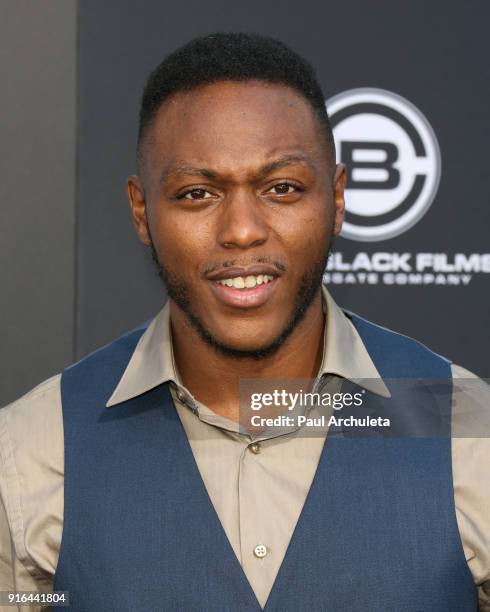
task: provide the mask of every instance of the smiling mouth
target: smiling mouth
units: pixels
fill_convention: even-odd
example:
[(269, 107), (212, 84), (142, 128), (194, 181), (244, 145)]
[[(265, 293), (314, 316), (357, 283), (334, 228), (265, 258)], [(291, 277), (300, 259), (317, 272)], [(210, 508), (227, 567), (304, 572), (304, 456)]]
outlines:
[(230, 278), (223, 279), (216, 281), (218, 283), (224, 286), (230, 287), (241, 290), (246, 289), (250, 289), (263, 284), (266, 284), (274, 280), (275, 276), (264, 274), (257, 275), (238, 276)]
[(216, 297), (224, 304), (237, 308), (252, 308), (262, 306), (268, 301), (274, 290), (278, 281), (278, 277), (266, 274), (260, 274), (258, 275), (236, 276), (228, 278), (211, 281), (211, 286)]

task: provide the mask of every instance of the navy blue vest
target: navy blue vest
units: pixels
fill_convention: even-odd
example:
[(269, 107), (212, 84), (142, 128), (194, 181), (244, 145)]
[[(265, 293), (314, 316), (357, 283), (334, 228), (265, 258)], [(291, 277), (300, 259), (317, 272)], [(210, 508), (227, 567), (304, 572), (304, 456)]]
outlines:
[[(70, 591), (70, 608), (78, 612), (260, 612), (260, 607), (225, 534), (201, 478), (166, 383), (110, 409), (104, 407), (128, 363), (134, 349), (145, 328), (141, 326), (62, 372), (61, 386), (65, 447), (65, 484), (63, 536), (53, 588)], [(451, 471), (451, 442), (449, 436), (398, 438), (353, 438), (329, 435), (297, 526), (265, 608), (266, 612), (468, 612), (477, 610), (476, 589), (466, 563), (456, 521)], [(417, 342), (346, 312), (353, 322), (382, 377), (451, 379), (450, 363)], [(409, 398), (396, 396), (396, 391), (389, 406), (416, 419), (420, 417)], [(371, 394), (377, 406), (383, 401)]]

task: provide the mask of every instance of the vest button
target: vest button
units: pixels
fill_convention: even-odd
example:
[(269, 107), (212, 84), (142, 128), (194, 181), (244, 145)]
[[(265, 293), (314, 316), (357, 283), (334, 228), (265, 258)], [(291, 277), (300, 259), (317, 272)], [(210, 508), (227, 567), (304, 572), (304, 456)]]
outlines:
[(249, 445), (249, 450), (254, 454), (259, 454), (261, 451), (261, 447), (259, 443), (253, 443)]
[(255, 547), (253, 551), (254, 555), (258, 558), (264, 558), (267, 554), (267, 550), (266, 546), (260, 544), (256, 546)]

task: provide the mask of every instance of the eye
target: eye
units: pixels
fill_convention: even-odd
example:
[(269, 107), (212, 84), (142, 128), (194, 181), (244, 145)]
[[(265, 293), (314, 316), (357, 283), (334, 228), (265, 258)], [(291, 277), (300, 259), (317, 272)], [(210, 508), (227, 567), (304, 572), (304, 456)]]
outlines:
[(180, 195), (178, 199), (201, 200), (208, 199), (214, 196), (208, 191), (202, 188), (194, 188)]
[(282, 182), (274, 185), (269, 191), (276, 195), (287, 195), (293, 193), (297, 191), (302, 191), (298, 187), (290, 183), (286, 182)]

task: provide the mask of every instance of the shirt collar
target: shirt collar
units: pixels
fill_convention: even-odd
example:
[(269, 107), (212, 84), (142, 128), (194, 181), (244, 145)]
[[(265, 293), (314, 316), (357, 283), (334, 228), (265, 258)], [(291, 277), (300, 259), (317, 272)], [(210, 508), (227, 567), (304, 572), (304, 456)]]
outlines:
[[(391, 397), (390, 393), (377, 370), (360, 336), (354, 326), (341, 309), (335, 302), (326, 287), (322, 285), (323, 306), (326, 312), (323, 357), (319, 375), (333, 374), (348, 379), (366, 389), (384, 397)], [(178, 386), (182, 386), (174, 361), (171, 336), (169, 303), (167, 302), (142, 335), (121, 378), (105, 406), (110, 407), (136, 397), (165, 382), (174, 382)]]
[(322, 284), (323, 305), (326, 312), (325, 323), (323, 358), (319, 375), (334, 374), (352, 381), (360, 386), (381, 396), (389, 398), (391, 394), (374, 364), (356, 328), (340, 307), (336, 303), (326, 287)]

